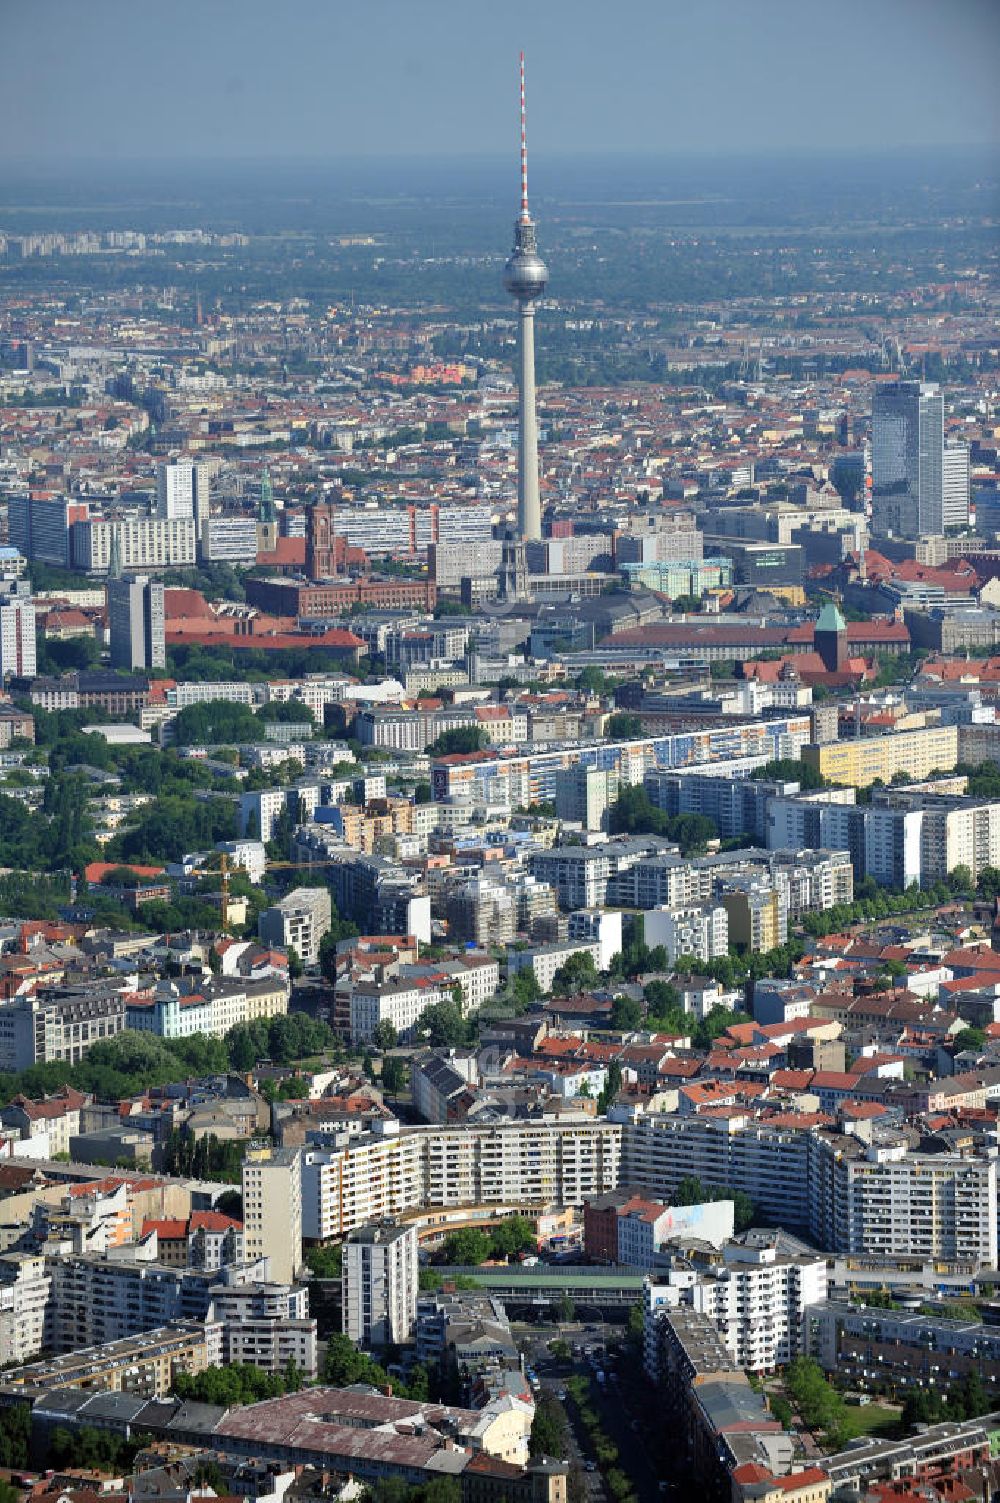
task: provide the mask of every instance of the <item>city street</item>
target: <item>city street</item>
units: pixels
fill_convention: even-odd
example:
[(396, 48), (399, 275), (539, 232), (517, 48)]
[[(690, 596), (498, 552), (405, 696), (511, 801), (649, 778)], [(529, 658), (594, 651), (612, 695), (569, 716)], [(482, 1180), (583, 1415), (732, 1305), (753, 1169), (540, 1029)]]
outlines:
[[(565, 1391), (566, 1382), (575, 1376), (586, 1378), (590, 1385), (588, 1401), (599, 1415), (601, 1426), (620, 1452), (617, 1464), (628, 1476), (639, 1503), (652, 1503), (670, 1493), (662, 1487), (657, 1464), (650, 1454), (639, 1415), (649, 1415), (651, 1394), (645, 1386), (641, 1372), (619, 1377), (614, 1350), (602, 1366), (609, 1376), (603, 1386), (594, 1379), (594, 1368), (584, 1356), (575, 1354), (569, 1363), (552, 1355), (549, 1343), (562, 1337), (571, 1347), (619, 1342), (624, 1334), (623, 1326), (576, 1324), (555, 1328), (515, 1327), (515, 1334), (525, 1353), (525, 1363), (536, 1371), (543, 1389), (558, 1394)], [(571, 1459), (593, 1460), (589, 1436), (580, 1422), (576, 1406), (569, 1397), (564, 1402), (575, 1454)], [(589, 1497), (596, 1499), (608, 1495), (599, 1471), (586, 1473)]]

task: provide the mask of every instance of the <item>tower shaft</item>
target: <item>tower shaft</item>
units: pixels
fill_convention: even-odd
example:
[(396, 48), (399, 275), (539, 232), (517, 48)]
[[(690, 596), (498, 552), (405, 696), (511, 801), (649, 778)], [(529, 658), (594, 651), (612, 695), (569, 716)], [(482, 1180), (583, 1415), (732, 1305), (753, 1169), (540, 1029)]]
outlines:
[(541, 538), (541, 517), (539, 485), (538, 443), (535, 393), (534, 304), (523, 300), (519, 306), (518, 374), (519, 404), (518, 477), (518, 531), (522, 540), (533, 541)]
[(521, 541), (533, 541), (541, 538), (541, 523), (535, 381), (534, 320), (535, 303), (544, 293), (548, 275), (546, 267), (538, 252), (535, 225), (530, 215), (528, 192), (524, 69), (523, 51), (520, 57), (520, 147), (521, 191), (520, 210), (514, 225), (514, 244), (504, 270), (504, 286), (518, 304), (518, 355), (517, 362), (519, 425), (518, 452), (518, 535)]

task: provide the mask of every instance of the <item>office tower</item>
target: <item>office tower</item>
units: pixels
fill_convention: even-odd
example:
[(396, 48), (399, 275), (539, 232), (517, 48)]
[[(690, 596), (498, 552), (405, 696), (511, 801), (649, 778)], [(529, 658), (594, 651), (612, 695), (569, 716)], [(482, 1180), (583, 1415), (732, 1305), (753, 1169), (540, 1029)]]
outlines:
[(157, 513), (160, 518), (171, 520), (194, 518), (200, 532), (209, 515), (210, 481), (208, 466), (184, 460), (172, 460), (159, 464), (157, 472)]
[(0, 595), (0, 683), (9, 675), (32, 678), (36, 672), (36, 624), (35, 607), (30, 597), (12, 593)]
[(89, 503), (43, 492), (22, 495), (10, 496), (8, 503), (8, 540), (25, 558), (65, 568), (71, 566), (71, 530), (75, 523), (85, 521), (89, 514)]
[(965, 528), (969, 523), (970, 489), (970, 460), (968, 447), (961, 443), (950, 443), (945, 446), (943, 454), (943, 521), (945, 530), (950, 527)]
[(110, 654), (112, 666), (130, 669), (146, 669), (165, 666), (165, 634), (164, 589), (162, 584), (142, 575), (110, 578), (107, 586), (110, 633)]
[(523, 51), (520, 58), (521, 186), (521, 208), (514, 227), (514, 245), (504, 269), (504, 288), (517, 300), (519, 319), (518, 359), (519, 419), (518, 468), (518, 534), (521, 541), (538, 540), (541, 535), (535, 392), (534, 341), (534, 304), (545, 290), (548, 272), (537, 251), (536, 230), (528, 207), (524, 59)]
[(944, 533), (943, 498), (943, 398), (937, 386), (908, 380), (875, 384), (872, 427), (873, 530), (879, 535), (915, 538)]
[(365, 1345), (399, 1345), (408, 1339), (415, 1323), (418, 1282), (418, 1243), (416, 1226), (384, 1222), (364, 1226), (352, 1232), (343, 1244), (342, 1309), (342, 1329), (355, 1343)]

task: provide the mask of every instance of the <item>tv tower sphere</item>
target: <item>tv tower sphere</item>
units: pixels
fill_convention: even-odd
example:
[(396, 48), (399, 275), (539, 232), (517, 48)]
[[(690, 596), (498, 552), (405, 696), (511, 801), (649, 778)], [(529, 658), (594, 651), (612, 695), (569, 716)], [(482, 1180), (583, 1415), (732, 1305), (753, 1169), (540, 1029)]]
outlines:
[(524, 56), (523, 51), (520, 56), (521, 196), (520, 212), (514, 226), (514, 245), (503, 270), (504, 289), (517, 300), (519, 311), (518, 366), (519, 418), (518, 468), (518, 534), (523, 541), (540, 540), (541, 534), (534, 357), (534, 303), (544, 292), (548, 278), (546, 265), (538, 253), (535, 228), (528, 205)]

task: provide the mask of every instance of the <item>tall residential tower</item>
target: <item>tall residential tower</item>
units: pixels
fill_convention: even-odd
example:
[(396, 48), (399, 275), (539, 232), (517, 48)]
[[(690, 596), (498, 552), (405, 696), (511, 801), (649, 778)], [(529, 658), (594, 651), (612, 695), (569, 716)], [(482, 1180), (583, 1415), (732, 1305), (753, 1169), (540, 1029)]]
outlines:
[(519, 413), (518, 480), (518, 533), (521, 541), (539, 540), (541, 536), (534, 355), (534, 305), (545, 289), (549, 272), (538, 253), (535, 226), (528, 207), (524, 58), (523, 51), (520, 56), (521, 206), (514, 228), (514, 245), (504, 269), (504, 287), (517, 300), (519, 316), (518, 365)]

